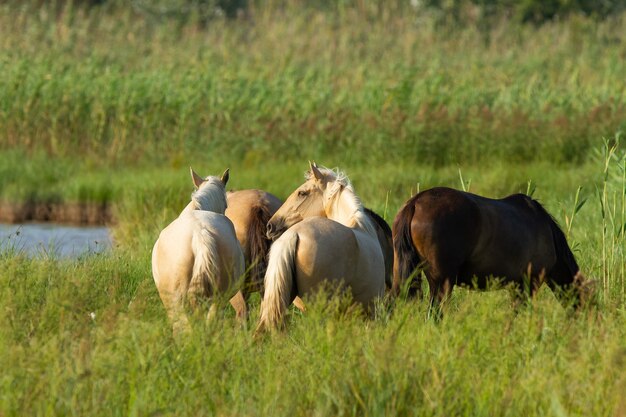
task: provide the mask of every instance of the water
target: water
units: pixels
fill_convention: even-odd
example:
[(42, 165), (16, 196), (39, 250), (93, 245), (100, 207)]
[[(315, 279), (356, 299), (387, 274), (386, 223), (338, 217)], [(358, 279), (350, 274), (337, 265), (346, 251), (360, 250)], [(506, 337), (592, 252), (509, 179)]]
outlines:
[(110, 249), (112, 244), (109, 230), (105, 227), (77, 227), (45, 223), (33, 223), (17, 225), (0, 224), (0, 252), (9, 251), (23, 252), (33, 256), (44, 256), (76, 258), (82, 255), (94, 253), (101, 253)]

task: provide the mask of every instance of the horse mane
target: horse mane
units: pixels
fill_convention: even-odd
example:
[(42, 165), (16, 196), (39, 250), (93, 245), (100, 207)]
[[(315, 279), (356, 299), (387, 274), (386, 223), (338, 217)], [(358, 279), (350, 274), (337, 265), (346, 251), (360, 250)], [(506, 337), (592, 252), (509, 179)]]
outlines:
[(379, 215), (371, 209), (364, 207), (365, 212), (378, 229), (377, 232), (382, 232), (382, 237), (378, 234), (378, 238), (383, 255), (385, 266), (385, 281), (387, 288), (391, 288), (392, 284), (393, 256), (393, 246), (392, 231), (388, 223)]
[(374, 222), (379, 228), (383, 230), (385, 236), (391, 239), (392, 235), (392, 230), (388, 223), (379, 215), (374, 211), (364, 206), (364, 210), (367, 215), (369, 215), (370, 219), (374, 221)]
[[(329, 207), (331, 200), (335, 200), (337, 205), (340, 200), (339, 196), (343, 197), (344, 201), (348, 206), (349, 217), (345, 218), (334, 218), (333, 220), (337, 221), (349, 227), (358, 227), (374, 237), (378, 237), (373, 223), (369, 216), (367, 215), (360, 199), (356, 194), (352, 185), (349, 179), (345, 173), (336, 169), (330, 169), (319, 165), (318, 168), (322, 174), (331, 178), (332, 183), (325, 193), (324, 200), (324, 208)], [(312, 176), (312, 172), (307, 172), (304, 177), (309, 181)]]
[(223, 215), (227, 206), (225, 189), (223, 184), (219, 178), (211, 176), (207, 178), (203, 184), (196, 190), (192, 193), (191, 197), (192, 209), (197, 210), (212, 211)]

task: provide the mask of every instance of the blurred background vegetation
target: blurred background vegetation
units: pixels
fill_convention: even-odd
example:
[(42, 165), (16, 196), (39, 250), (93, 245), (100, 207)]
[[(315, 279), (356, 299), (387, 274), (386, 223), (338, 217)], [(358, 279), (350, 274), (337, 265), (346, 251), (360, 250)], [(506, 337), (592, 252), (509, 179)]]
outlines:
[[(297, 174), (308, 159), (343, 168), (376, 184), (372, 206), (393, 212), (418, 182), (425, 186), (456, 181), (458, 170), (483, 172), (483, 192), (495, 195), (526, 190), (525, 172), (539, 172), (547, 166), (579, 173), (568, 182), (581, 186), (580, 178), (601, 182), (596, 165), (603, 148), (616, 144), (626, 127), (626, 42), (624, 1), (489, 1), (485, 0), (415, 1), (371, 1), (133, 0), (16, 1), (0, 0), (0, 201), (120, 203), (123, 189), (131, 193), (138, 187), (166, 187), (173, 172), (183, 172), (176, 184), (186, 184), (185, 167), (192, 165), (218, 171), (233, 167), (233, 187), (271, 187), (284, 170)], [(266, 169), (273, 163), (274, 178), (261, 178), (253, 173)], [(284, 197), (292, 184), (286, 181), (273, 191)], [(387, 177), (377, 179), (370, 169), (374, 166)], [(557, 192), (572, 194), (568, 188), (556, 187)], [(428, 172), (445, 172), (445, 179)]]
[(0, 2), (0, 149), (43, 152), (52, 157), (76, 157), (94, 164), (188, 160), (199, 149), (250, 162), (280, 158), (326, 158), (331, 156), (350, 163), (379, 163), (393, 159), (440, 166), (498, 161), (522, 162), (537, 159), (560, 163), (581, 163), (606, 139), (625, 129), (626, 65), (623, 1), (404, 1), (198, 1), (188, 0), (84, 1), (52, 1)]
[[(182, 23), (188, 23), (195, 19), (205, 25), (211, 19), (224, 17), (232, 19), (244, 16), (251, 12), (274, 12), (291, 8), (308, 8), (326, 12), (341, 13), (354, 10), (366, 18), (374, 18), (398, 16), (408, 13), (433, 15), (444, 21), (453, 21), (459, 23), (475, 23), (504, 18), (519, 22), (541, 23), (578, 14), (600, 19), (604, 19), (624, 11), (626, 7), (625, 0), (480, 0), (368, 0), (315, 0), (311, 1), (295, 0), (135, 0), (128, 1), (116, 0), (57, 0), (52, 2), (31, 0), (30, 4), (36, 7), (47, 7), (51, 2), (58, 10), (70, 4), (76, 7), (104, 7), (117, 10), (131, 8), (140, 13), (160, 18), (168, 18), (178, 20)], [(25, 2), (5, 0), (4, 3), (22, 4)]]

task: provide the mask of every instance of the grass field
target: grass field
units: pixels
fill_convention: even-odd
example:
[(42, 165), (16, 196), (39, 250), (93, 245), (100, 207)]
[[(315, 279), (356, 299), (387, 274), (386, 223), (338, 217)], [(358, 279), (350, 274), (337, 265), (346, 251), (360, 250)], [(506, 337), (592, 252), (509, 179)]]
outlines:
[[(369, 19), (347, 10), (340, 14), (296, 8), (257, 10), (248, 21), (214, 21), (206, 28), (151, 18), (131, 9), (36, 8), (2, 3), (0, 7), (0, 202), (43, 201), (106, 203), (114, 206), (116, 244), (112, 253), (73, 260), (28, 257), (14, 250), (0, 255), (0, 416), (45, 415), (395, 415), (626, 416), (626, 160), (623, 133), (626, 127), (626, 42), (623, 16), (602, 22), (575, 16), (538, 27), (502, 22), (488, 30), (443, 28), (427, 18), (406, 14)], [(290, 314), (286, 332), (252, 340), (258, 297), (248, 326), (241, 329), (228, 309), (212, 324), (199, 323), (190, 337), (174, 341), (150, 273), (150, 251), (159, 231), (181, 211), (191, 192), (188, 165), (206, 176), (230, 167), (232, 188), (263, 188), (283, 198), (299, 185), (309, 160), (346, 170), (363, 202), (391, 222), (399, 207), (417, 190), (443, 184), (493, 197), (526, 191), (542, 202), (562, 226), (584, 273), (597, 282), (598, 306), (572, 315), (544, 288), (530, 306), (514, 312), (507, 290), (480, 292), (456, 289), (442, 323), (426, 319), (426, 301), (400, 300), (392, 310), (382, 305), (373, 321), (344, 312), (342, 300), (309, 300), (309, 312)]]

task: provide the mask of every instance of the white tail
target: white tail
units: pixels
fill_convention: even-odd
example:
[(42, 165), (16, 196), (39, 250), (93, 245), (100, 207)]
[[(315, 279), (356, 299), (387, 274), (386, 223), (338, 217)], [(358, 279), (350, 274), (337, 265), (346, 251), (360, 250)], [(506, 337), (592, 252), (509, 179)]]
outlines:
[(217, 261), (217, 253), (216, 240), (209, 229), (203, 223), (198, 221), (198, 227), (194, 228), (191, 245), (194, 256), (194, 262), (191, 280), (189, 284), (188, 293), (192, 305), (197, 303), (196, 297), (201, 296), (207, 297), (219, 288), (218, 285), (219, 273)]
[(284, 235), (272, 244), (270, 251), (268, 265), (264, 283), (265, 289), (264, 297), (261, 306), (261, 315), (259, 323), (256, 330), (258, 332), (267, 329), (274, 329), (278, 328), (282, 325), (285, 312), (291, 301), (291, 297), (295, 278), (295, 261), (298, 242), (298, 237), (297, 233), (287, 231)]

